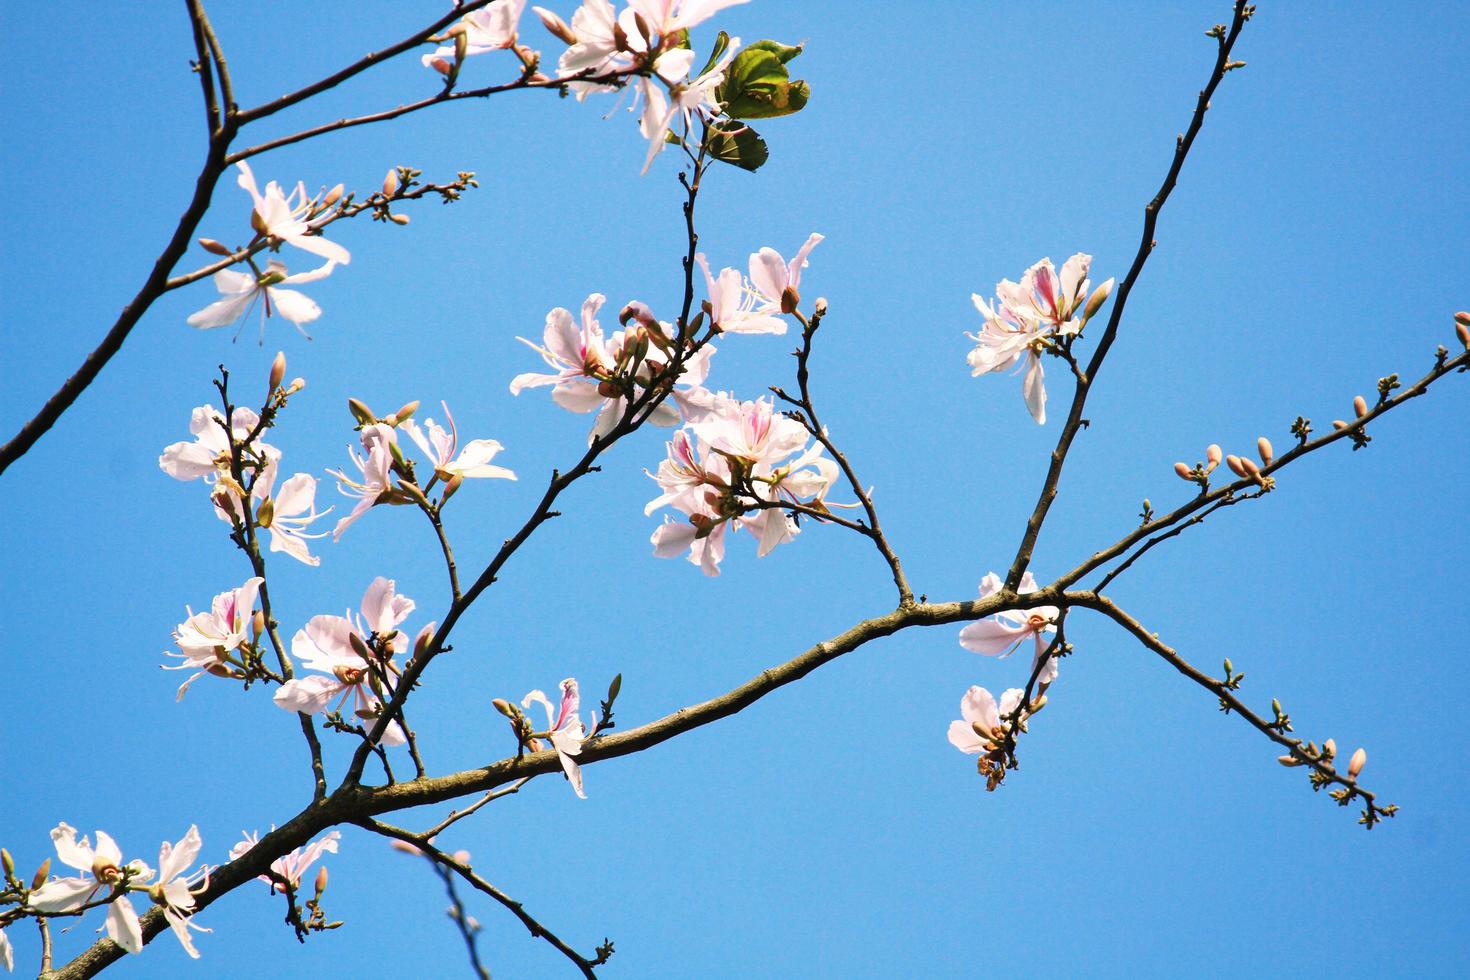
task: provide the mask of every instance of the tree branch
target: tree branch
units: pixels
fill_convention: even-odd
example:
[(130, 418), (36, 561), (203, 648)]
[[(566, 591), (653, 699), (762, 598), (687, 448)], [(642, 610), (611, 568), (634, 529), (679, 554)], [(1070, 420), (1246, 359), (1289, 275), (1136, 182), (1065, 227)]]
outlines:
[(1217, 58), (1205, 88), (1201, 91), (1188, 129), (1178, 138), (1172, 163), (1158, 192), (1146, 207), (1141, 241), (1131, 267), (1113, 296), (1113, 304), (1106, 328), (1085, 371), (1078, 376), (1071, 407), (1051, 459), (1040, 496), (1027, 523), (1023, 536), (1005, 580), (1006, 588), (1011, 591), (1017, 587), (1030, 562), (1034, 546), (1050, 507), (1056, 496), (1062, 470), (1076, 435), (1085, 424), (1083, 412), (1088, 395), (1105, 358), (1115, 339), (1130, 294), (1156, 244), (1154, 237), (1159, 214), (1174, 188), (1185, 160), (1202, 126), (1216, 88), (1233, 64), (1229, 55), (1252, 9), (1244, 0), (1235, 0), (1233, 18), (1228, 32), (1218, 36)]

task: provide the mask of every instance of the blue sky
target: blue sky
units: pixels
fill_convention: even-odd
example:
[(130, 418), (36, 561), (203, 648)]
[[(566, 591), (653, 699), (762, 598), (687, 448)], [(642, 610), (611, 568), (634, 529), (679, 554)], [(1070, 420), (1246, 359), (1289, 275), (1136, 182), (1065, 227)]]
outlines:
[[(587, 768), (587, 802), (552, 778), (493, 805), (442, 842), (473, 851), (477, 867), (584, 952), (609, 935), (619, 948), (603, 976), (1179, 975), (1453, 975), (1469, 956), (1463, 676), (1466, 380), (1456, 376), (1376, 426), (1367, 451), (1328, 450), (1288, 470), (1266, 500), (1229, 510), (1148, 558), (1113, 588), (1117, 600), (1206, 670), (1231, 656), (1256, 708), (1279, 696), (1304, 736), (1369, 748), (1365, 781), (1404, 812), (1371, 834), (1277, 763), (1271, 745), (1105, 621), (1079, 613), (1068, 625), (1076, 648), (1003, 789), (991, 795), (943, 734), (967, 685), (1021, 685), (1026, 664), (962, 651), (954, 627), (907, 633), (856, 652), (739, 715), (641, 755)], [(646, 144), (613, 104), (526, 94), (436, 110), (255, 159), (260, 178), (373, 189), (389, 166), (409, 163), (434, 179), (474, 169), (483, 186), (456, 206), (418, 205), (405, 229), (354, 221), (333, 229), (354, 262), (309, 290), (325, 310), (308, 343), (284, 323), (199, 334), (182, 321), (215, 297), (205, 282), (160, 300), (99, 380), (30, 455), (5, 474), (0, 526), (8, 649), (0, 663), (0, 842), (34, 868), (57, 821), (106, 830), (144, 858), (197, 822), (215, 862), (240, 834), (292, 816), (309, 793), (296, 723), (267, 700), (203, 682), (175, 705), (176, 676), (157, 670), (175, 623), (248, 575), (197, 486), (172, 482), (154, 462), (209, 396), (216, 363), (258, 388), (277, 348), (310, 383), (273, 435), (292, 473), (342, 466), (352, 434), (344, 401), (449, 403), (466, 437), (498, 438), (521, 481), (463, 489), (446, 517), (463, 565), (479, 567), (536, 502), (549, 471), (580, 456), (587, 426), (535, 391), (511, 399), (508, 379), (538, 362), (514, 337), (538, 337), (546, 311), (594, 293), (676, 309), (684, 232), (672, 153), (638, 178)], [(825, 233), (802, 287), (832, 305), (812, 368), (823, 418), (869, 484), (916, 589), (936, 600), (963, 599), (1012, 553), (1057, 432), (1028, 418), (1015, 377), (969, 377), (964, 331), (980, 327), (968, 298), (1046, 256), (1093, 253), (1095, 278), (1121, 274), (1214, 52), (1203, 33), (1229, 5), (957, 4), (830, 4), (765, 2), (730, 9), (697, 33), (809, 42), (795, 66), (814, 91), (805, 113), (762, 125), (772, 159), (759, 173), (713, 172), (700, 205), (702, 245), (717, 266)], [(1298, 413), (1323, 427), (1389, 372), (1419, 378), (1470, 298), (1463, 255), (1470, 103), (1460, 75), (1470, 22), (1454, 4), (1375, 9), (1261, 3), (1168, 210), (1033, 563), (1044, 579), (1131, 529), (1143, 497), (1160, 506), (1189, 496), (1170, 468), (1214, 442), (1245, 452), (1263, 432), (1282, 446)], [(650, 555), (644, 505), (664, 440), (652, 431), (625, 441), (487, 593), (413, 704), (431, 769), (481, 765), (514, 750), (489, 702), (576, 675), (590, 692), (623, 673), (618, 719), (627, 728), (718, 693), (891, 605), (885, 569), (862, 539), (816, 527), (763, 561), (741, 540), (718, 580)], [(203, 151), (202, 116), (183, 11), (100, 6), (72, 27), (43, 4), (5, 6), (1, 165), (10, 179), (0, 251), (0, 418), (11, 431), (72, 371), (136, 289), (183, 206)], [(117, 976), (454, 975), (466, 969), (435, 878), (376, 839), (347, 831), (326, 904), (347, 926), (298, 948), (263, 886), (241, 889), (201, 914), (203, 962), (192, 968), (168, 938), (113, 969)], [(275, 4), (214, 11), (243, 103), (272, 98), (430, 20), (435, 4)], [(284, 629), (354, 604), (379, 573), (420, 602), (410, 628), (441, 617), (445, 587), (429, 530), (400, 509), (368, 514), (313, 569), (275, 559), (270, 578)], [(435, 83), (408, 57), (269, 123), (260, 137), (431, 93)], [(470, 899), (496, 977), (561, 976), (566, 963), (490, 903)], [(789, 339), (751, 336), (722, 343), (714, 383), (750, 397), (790, 379)], [(230, 240), (242, 231), (248, 200), (225, 180), (201, 232)], [(470, 85), (511, 76), (506, 58), (467, 66)], [(62, 953), (81, 948), (100, 915), (59, 939)], [(12, 929), (22, 965), (35, 963), (35, 933)], [(558, 50), (532, 19), (528, 43)]]

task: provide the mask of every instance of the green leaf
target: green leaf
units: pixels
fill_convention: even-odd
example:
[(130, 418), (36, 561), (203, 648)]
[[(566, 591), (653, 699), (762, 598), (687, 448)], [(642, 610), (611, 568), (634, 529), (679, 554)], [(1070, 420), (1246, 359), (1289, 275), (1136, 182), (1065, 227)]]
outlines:
[(727, 49), (730, 41), (729, 35), (723, 29), (718, 35), (708, 59), (704, 66), (694, 77), (699, 77), (710, 71)]
[(711, 156), (718, 160), (753, 172), (768, 160), (768, 147), (764, 140), (749, 126), (729, 121), (717, 121), (708, 127), (706, 133), (706, 145)]
[(724, 107), (725, 115), (738, 119), (769, 118), (786, 115), (799, 111), (805, 106), (810, 94), (809, 86), (803, 81), (791, 81), (785, 63), (800, 53), (801, 48), (781, 45), (773, 41), (760, 41), (736, 55), (726, 70), (724, 82), (716, 89), (716, 98)]
[(790, 46), (768, 39), (755, 42), (746, 48), (746, 50), (764, 50), (775, 54), (784, 65), (803, 52), (803, 45)]

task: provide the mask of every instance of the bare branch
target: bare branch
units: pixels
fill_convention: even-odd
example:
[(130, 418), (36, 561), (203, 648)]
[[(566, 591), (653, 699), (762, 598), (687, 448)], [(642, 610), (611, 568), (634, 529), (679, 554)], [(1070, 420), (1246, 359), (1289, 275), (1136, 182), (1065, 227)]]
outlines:
[(1233, 19), (1227, 34), (1219, 38), (1217, 58), (1206, 86), (1200, 93), (1189, 127), (1177, 140), (1172, 163), (1158, 192), (1146, 207), (1141, 241), (1131, 267), (1112, 297), (1112, 310), (1102, 336), (1085, 371), (1078, 376), (1071, 407), (1051, 459), (1039, 498), (1028, 521), (1014, 559), (1005, 579), (1006, 589), (1015, 590), (1029, 564), (1034, 546), (1050, 507), (1056, 496), (1062, 470), (1076, 435), (1086, 423), (1083, 413), (1088, 394), (1114, 341), (1130, 294), (1156, 244), (1155, 232), (1159, 215), (1173, 190), (1185, 160), (1202, 126), (1215, 91), (1232, 64), (1230, 54), (1252, 8), (1244, 0), (1235, 0)]

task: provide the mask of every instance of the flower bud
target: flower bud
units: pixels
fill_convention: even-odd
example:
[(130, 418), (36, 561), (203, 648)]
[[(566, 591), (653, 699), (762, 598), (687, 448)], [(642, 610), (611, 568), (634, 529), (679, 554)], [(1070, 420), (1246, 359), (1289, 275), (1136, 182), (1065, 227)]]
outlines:
[(388, 171), (382, 184), (382, 194), (386, 197), (392, 197), (397, 191), (400, 185), (399, 178), (396, 167)]
[(324, 893), (328, 883), (329, 875), (327, 866), (322, 865), (319, 870), (316, 876), (314, 886), (315, 892), (318, 897)]
[(1329, 738), (1323, 743), (1322, 752), (1323, 760), (1331, 761), (1336, 755), (1337, 747), (1334, 739)]
[(1466, 349), (1470, 351), (1470, 327), (1463, 323), (1456, 322), (1456, 333), (1457, 337)]
[(828, 310), (828, 303), (826, 297), (820, 297), (815, 301), (814, 308), (814, 316), (825, 316)]
[(397, 489), (410, 498), (415, 503), (421, 506), (426, 507), (430, 506), (430, 502), (422, 489), (415, 484), (406, 480), (401, 480), (398, 484)]
[(47, 858), (43, 862), (33, 877), (30, 887), (33, 891), (44, 885), (49, 875), (49, 871), (51, 866), (51, 859)]
[(1335, 430), (1341, 430), (1347, 428), (1349, 425), (1348, 421), (1340, 420), (1334, 420), (1332, 424)]
[(367, 662), (373, 655), (366, 643), (354, 630), (348, 634), (349, 644), (354, 653)]
[(420, 404), (420, 400), (412, 400), (399, 408), (392, 416), (395, 420), (394, 425), (400, 424), (410, 418), (416, 411)]
[(494, 698), (491, 703), (497, 711), (508, 718), (514, 719), (517, 713), (516, 709), (508, 702), (501, 698)]
[(197, 243), (207, 251), (220, 256), (229, 256), (232, 254), (229, 248), (216, 240), (205, 238), (200, 238)]
[(1212, 472), (1223, 460), (1223, 449), (1217, 444), (1212, 444), (1207, 447), (1206, 456), (1206, 473)]
[(404, 226), (410, 223), (410, 216), (405, 214), (394, 213), (388, 215), (389, 220), (400, 226)]
[(336, 204), (343, 197), (345, 190), (344, 184), (339, 183), (329, 190), (323, 200), (323, 207), (330, 207)]
[(553, 12), (538, 6), (532, 8), (548, 31), (560, 40), (569, 45), (578, 44), (578, 38), (566, 22)]
[(1464, 311), (1459, 311), (1454, 314), (1454, 319), (1457, 324), (1461, 326), (1470, 327), (1470, 312)]
[(286, 390), (286, 394), (290, 395), (298, 392), (303, 389), (306, 385), (305, 379), (301, 377), (297, 377), (290, 382)]
[(349, 411), (358, 423), (364, 425), (373, 424), (376, 420), (376, 416), (370, 408), (363, 402), (355, 398), (348, 398), (348, 405)]
[(1353, 403), (1354, 412), (1358, 418), (1364, 418), (1368, 413), (1368, 408), (1366, 400), (1362, 395), (1354, 396)]
[(253, 611), (251, 625), (252, 633), (256, 638), (264, 634), (266, 630), (266, 620), (263, 610), (258, 609)]
[(1293, 755), (1284, 755), (1278, 757), (1278, 762), (1285, 767), (1296, 767), (1304, 764)]
[(423, 627), (415, 638), (412, 655), (416, 658), (423, 656), (430, 646), (435, 636), (436, 623), (431, 622)]
[(1185, 463), (1181, 461), (1174, 464), (1174, 470), (1180, 479), (1187, 481), (1193, 481), (1193, 470)]
[(13, 878), (15, 871), (15, 865), (12, 857), (6, 849), (0, 847), (0, 868), (3, 868), (4, 875), (8, 879)]
[(278, 352), (272, 363), (269, 375), (268, 394), (272, 393), (282, 384), (287, 364), (284, 352)]
[(1360, 747), (1355, 751), (1350, 760), (1348, 770), (1348, 779), (1356, 779), (1366, 764), (1367, 756), (1366, 750)]
[(1274, 457), (1274, 453), (1272, 445), (1268, 438), (1263, 436), (1258, 438), (1257, 445), (1258, 453), (1263, 465), (1270, 466)]
[(1240, 462), (1241, 467), (1245, 472), (1245, 476), (1254, 478), (1259, 476), (1260, 470), (1257, 464), (1249, 458), (1241, 457)]
[(1109, 297), (1115, 283), (1114, 278), (1110, 278), (1095, 289), (1089, 298), (1083, 312), (1083, 320), (1092, 318)]
[(431, 60), (430, 65), (433, 69), (446, 76), (447, 76), (454, 70), (454, 66), (450, 62), (443, 58), (435, 58)]
[(455, 474), (452, 478), (445, 482), (440, 504), (441, 507), (456, 493), (463, 483), (463, 476), (460, 474)]
[(782, 313), (787, 314), (793, 313), (797, 310), (800, 299), (798, 291), (789, 285), (783, 289), (780, 299), (780, 308)]
[(461, 864), (468, 866), (471, 860), (471, 853), (467, 850), (462, 849), (456, 851), (451, 855), (452, 859)]
[(417, 856), (423, 853), (418, 847), (408, 842), (397, 839), (394, 839), (389, 841), (389, 846), (394, 849), (403, 853)]
[(1250, 476), (1249, 472), (1245, 469), (1241, 458), (1233, 454), (1225, 456), (1225, 461), (1230, 470), (1240, 477), (1244, 478)]

